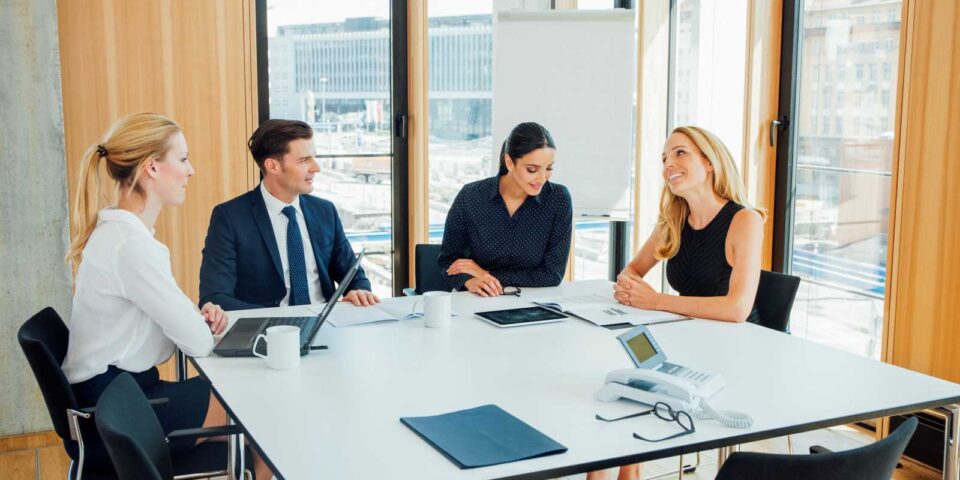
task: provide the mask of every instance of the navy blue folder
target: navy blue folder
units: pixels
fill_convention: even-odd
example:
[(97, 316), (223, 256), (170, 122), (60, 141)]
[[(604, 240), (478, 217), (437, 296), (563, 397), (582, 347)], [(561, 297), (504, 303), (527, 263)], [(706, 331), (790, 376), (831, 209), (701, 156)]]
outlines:
[(534, 428), (495, 405), (491, 404), (435, 416), (415, 417), (402, 417), (400, 421), (462, 469), (494, 465), (565, 452), (567, 448)]

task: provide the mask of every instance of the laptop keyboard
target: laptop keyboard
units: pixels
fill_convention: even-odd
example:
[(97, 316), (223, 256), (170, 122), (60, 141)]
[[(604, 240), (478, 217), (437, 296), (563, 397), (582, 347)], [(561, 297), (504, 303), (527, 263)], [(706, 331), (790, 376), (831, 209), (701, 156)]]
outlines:
[[(261, 334), (268, 328), (275, 326), (295, 326), (300, 328), (301, 341), (305, 334), (307, 323), (315, 317), (273, 317), (262, 324), (260, 331)], [(255, 352), (262, 355), (267, 355), (267, 342), (262, 341), (257, 344)]]

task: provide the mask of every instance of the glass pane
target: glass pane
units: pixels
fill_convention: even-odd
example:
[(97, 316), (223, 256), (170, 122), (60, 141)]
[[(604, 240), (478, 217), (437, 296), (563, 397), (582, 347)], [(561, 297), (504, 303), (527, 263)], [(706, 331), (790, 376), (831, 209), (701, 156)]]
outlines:
[(900, 2), (873, 0), (806, 1), (804, 11), (797, 84), (799, 109), (793, 122), (798, 128), (794, 155), (796, 166), (796, 202), (794, 210), (792, 272), (803, 279), (791, 319), (795, 334), (878, 360), (882, 333), (884, 286), (886, 268), (895, 96), (899, 48)]
[(463, 185), (493, 175), (496, 159), (492, 158), (491, 130), (492, 126), (492, 0), (451, 0), (428, 3), (429, 12), (429, 151), (430, 243), (440, 243), (446, 216), (453, 201)]
[(672, 78), (673, 89), (671, 126), (696, 125), (714, 133), (727, 145), (739, 167), (742, 160), (742, 149), (745, 81), (747, 0), (678, 0), (676, 36), (672, 46), (675, 62)]
[(574, 259), (574, 280), (603, 279), (609, 279), (609, 266), (610, 222), (601, 220), (587, 220), (575, 222)]
[(271, 117), (302, 120), (313, 126), (315, 143), (321, 170), (314, 180), (314, 194), (335, 202), (345, 230), (354, 249), (367, 248), (364, 267), (377, 295), (388, 296), (392, 295), (392, 177), (390, 4), (389, 0), (370, 0), (358, 2), (344, 0), (323, 2), (322, 8), (315, 2), (304, 0), (269, 0), (267, 6), (268, 35), (269, 95)]

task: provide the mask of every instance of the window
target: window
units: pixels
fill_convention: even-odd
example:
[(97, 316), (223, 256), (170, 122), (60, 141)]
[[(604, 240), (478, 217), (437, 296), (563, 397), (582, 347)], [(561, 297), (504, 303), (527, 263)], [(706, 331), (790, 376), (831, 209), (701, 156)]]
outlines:
[(322, 8), (311, 3), (294, 0), (267, 0), (267, 56), (269, 117), (303, 120), (314, 128), (314, 141), (321, 170), (314, 178), (314, 195), (333, 201), (337, 208), (347, 237), (354, 249), (367, 248), (363, 266), (376, 294), (390, 297), (394, 291), (394, 241), (393, 168), (395, 155), (392, 121), (394, 111), (392, 54), (394, 45), (390, 0), (373, 0), (361, 4), (343, 0), (326, 2)]
[[(675, 53), (674, 69), (671, 73), (673, 89), (671, 126), (694, 125), (708, 129), (722, 139), (738, 162), (742, 161), (743, 118), (745, 55), (747, 4), (746, 0), (678, 0), (676, 8), (677, 14), (677, 31), (672, 48)], [(677, 72), (690, 71), (690, 75), (681, 77)]]
[[(877, 0), (835, 0), (828, 2), (808, 0), (799, 3), (797, 38), (784, 41), (784, 55), (793, 55), (785, 47), (799, 41), (798, 54), (790, 71), (799, 73), (781, 87), (781, 99), (796, 94), (796, 109), (789, 116), (798, 127), (778, 147), (778, 169), (793, 171), (792, 186), (778, 176), (778, 209), (787, 212), (784, 222), (777, 227), (784, 242), (774, 246), (779, 265), (803, 279), (791, 317), (792, 332), (797, 335), (872, 358), (879, 358), (883, 320), (893, 136), (891, 119), (895, 108), (890, 92), (896, 89), (894, 71), (898, 61), (899, 28), (851, 28), (847, 42), (859, 46), (845, 54), (855, 66), (855, 78), (862, 81), (867, 75), (871, 84), (847, 86), (854, 101), (845, 103), (845, 92), (839, 87), (832, 115), (816, 114), (816, 98), (824, 98), (823, 105), (829, 105), (828, 94), (817, 95), (817, 78), (804, 74), (836, 60), (807, 47), (812, 30), (812, 19), (828, 10), (836, 21), (864, 24), (863, 5), (882, 3)], [(785, 191), (795, 191), (795, 198), (788, 203), (783, 201)], [(833, 68), (837, 80), (843, 78), (842, 67)], [(878, 63), (884, 66), (878, 80)], [(895, 46), (880, 50), (879, 45)], [(871, 21), (880, 22), (876, 13)], [(826, 92), (828, 87), (820, 84), (820, 89)]]
[(492, 133), (493, 0), (470, 2), (429, 2), (428, 16), (429, 60), (428, 64), (429, 100), (429, 227), (431, 243), (441, 243), (446, 214), (463, 185), (492, 175), (499, 159), (493, 157)]
[[(428, 65), (429, 95), (429, 238), (431, 243), (441, 243), (447, 214), (456, 196), (464, 185), (494, 175), (499, 164), (499, 144), (505, 140), (492, 138), (493, 80), (493, 13), (496, 0), (446, 0), (429, 2), (428, 13), (429, 60)], [(575, 279), (608, 278), (610, 221), (583, 221), (575, 222), (573, 258)], [(609, 9), (614, 7), (613, 0), (580, 0), (578, 9)]]

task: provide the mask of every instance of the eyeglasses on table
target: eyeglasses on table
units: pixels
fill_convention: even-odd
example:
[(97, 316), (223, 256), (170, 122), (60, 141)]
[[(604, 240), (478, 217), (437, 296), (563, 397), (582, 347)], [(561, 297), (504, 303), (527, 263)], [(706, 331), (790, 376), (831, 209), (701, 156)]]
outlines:
[(642, 436), (637, 433), (633, 433), (633, 437), (637, 439), (649, 442), (659, 442), (694, 433), (695, 427), (692, 417), (687, 412), (680, 410), (675, 410), (667, 404), (662, 402), (657, 402), (652, 409), (647, 410), (619, 417), (611, 418), (604, 417), (598, 414), (594, 417), (598, 420), (606, 422), (614, 422), (653, 414), (658, 418), (665, 421), (676, 422), (684, 431), (657, 439), (652, 439)]

